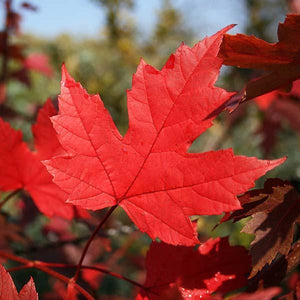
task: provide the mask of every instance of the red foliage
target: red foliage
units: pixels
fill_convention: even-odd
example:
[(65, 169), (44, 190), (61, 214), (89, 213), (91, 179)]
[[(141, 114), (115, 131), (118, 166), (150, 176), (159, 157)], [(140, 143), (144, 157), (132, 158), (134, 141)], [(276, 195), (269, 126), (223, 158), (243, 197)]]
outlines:
[(278, 42), (274, 44), (269, 43), (254, 36), (249, 36), (241, 34), (234, 35), (225, 35), (220, 51), (219, 56), (224, 59), (224, 64), (233, 66), (237, 66), (241, 68), (248, 68), (264, 70), (268, 72), (267, 74), (250, 82), (246, 85), (245, 91), (236, 97), (226, 103), (229, 108), (242, 102), (272, 91), (289, 85), (295, 80), (300, 79), (300, 62), (299, 58), (300, 50), (300, 46), (299, 42), (300, 36), (300, 15), (291, 14), (286, 16), (285, 23), (280, 23), (278, 27)]
[(210, 239), (196, 250), (193, 247), (173, 246), (162, 243), (152, 243), (148, 252), (146, 261), (147, 275), (145, 286), (147, 290), (141, 292), (137, 299), (199, 299), (214, 292), (224, 293), (241, 287), (245, 285), (248, 273), (250, 269), (250, 258), (243, 247), (231, 247), (226, 239)]
[(22, 140), (22, 136), (21, 132), (15, 130), (7, 123), (0, 119), (0, 166), (1, 170), (0, 175), (0, 190), (7, 191), (19, 189), (24, 189), (29, 192), (40, 211), (44, 214), (50, 217), (54, 215), (60, 216), (67, 219), (71, 219), (78, 214), (84, 217), (88, 216), (83, 210), (79, 210), (71, 205), (65, 203), (66, 194), (53, 183), (51, 176), (41, 162), (41, 160), (51, 157), (53, 155), (63, 152), (55, 135), (49, 117), (55, 114), (55, 110), (50, 100), (48, 100), (42, 110), (39, 112), (38, 121), (33, 127), (33, 133), (35, 138), (36, 152), (31, 152), (26, 144)]
[(25, 284), (19, 293), (18, 293), (13, 282), (11, 277), (7, 271), (6, 271), (2, 265), (0, 265), (0, 300), (38, 300), (38, 295), (36, 291), (34, 283), (32, 278), (30, 278), (30, 279), (26, 285)]
[[(246, 300), (255, 299), (268, 300), (282, 292), (278, 285), (300, 264), (300, 240), (295, 240), (294, 231), (295, 224), (300, 223), (300, 194), (291, 183), (278, 179), (267, 180), (263, 189), (248, 191), (259, 177), (284, 162), (285, 158), (274, 160), (260, 160), (254, 157), (236, 156), (231, 149), (190, 154), (187, 150), (194, 140), (211, 126), (214, 119), (224, 108), (237, 105), (244, 99), (249, 99), (280, 87), (285, 87), (300, 76), (299, 69), (299, 15), (289, 15), (278, 29), (278, 43), (270, 44), (256, 38), (243, 35), (231, 36), (225, 34), (232, 26), (227, 27), (191, 48), (183, 44), (170, 57), (162, 69), (158, 70), (142, 61), (133, 77), (132, 89), (128, 91), (129, 130), (123, 138), (98, 95), (90, 95), (63, 69), (58, 114), (49, 99), (39, 112), (36, 123), (32, 128), (34, 139), (34, 151), (22, 139), (22, 134), (0, 118), (0, 190), (11, 193), (5, 196), (0, 208), (21, 190), (28, 192), (21, 195), (25, 201), (29, 194), (41, 212), (52, 219), (44, 228), (44, 233), (55, 233), (61, 251), (51, 251), (52, 256), (57, 253), (69, 263), (40, 262), (41, 252), (32, 260), (18, 256), (6, 249), (11, 241), (28, 246), (32, 242), (22, 235), (21, 224), (27, 224), (24, 218), (17, 224), (10, 222), (9, 215), (0, 215), (1, 230), (0, 257), (20, 264), (9, 269), (10, 272), (35, 268), (59, 280), (53, 284), (54, 291), (42, 296), (46, 299), (77, 299), (80, 294), (90, 300), (95, 298), (77, 283), (81, 276), (94, 290), (98, 289), (104, 274), (126, 281), (140, 289), (136, 299), (143, 300), (194, 299), (219, 300), (224, 299)], [(147, 254), (146, 263), (147, 274), (144, 285), (108, 269), (123, 263), (120, 258), (131, 258), (134, 254), (124, 255), (138, 236), (134, 233), (118, 250), (105, 230), (101, 238), (96, 236), (117, 206), (121, 206), (141, 231), (146, 233), (153, 239), (159, 238), (162, 242), (153, 242)], [(22, 46), (8, 44), (8, 33), (18, 33), (20, 17), (12, 8), (11, 1), (6, 0), (6, 30), (0, 33), (0, 52), (3, 56), (3, 73), (0, 80), (0, 104), (6, 99), (6, 85), (9, 77), (30, 85), (28, 70), (35, 70), (47, 76), (53, 75), (46, 55), (34, 54), (24, 59)], [(230, 246), (227, 238), (210, 239), (200, 245), (198, 239), (197, 224), (189, 218), (195, 215), (216, 215), (226, 212), (221, 222), (231, 219), (237, 221), (251, 216), (251, 220), (246, 220), (243, 231), (255, 235), (249, 251), (239, 246)], [(257, 100), (267, 114), (271, 112), (288, 119), (293, 128), (300, 131), (299, 107), (300, 86), (297, 80), (289, 94), (275, 91)], [(220, 55), (226, 64), (265, 70), (268, 74), (247, 85), (246, 90), (235, 94), (214, 86), (223, 62), (218, 55), (222, 43)], [(71, 228), (70, 220), (79, 216), (84, 218), (90, 215), (83, 209), (99, 210), (111, 206), (84, 246)], [(0, 300), (38, 299), (32, 278), (18, 293), (9, 274), (0, 265)], [(299, 298), (300, 285), (298, 277), (292, 275), (285, 298)], [(9, 58), (23, 62), (23, 66), (10, 73), (6, 70)], [(93, 218), (86, 221), (86, 227), (94, 227), (97, 216), (96, 212)], [(240, 288), (245, 292), (228, 297), (227, 293)], [(35, 6), (23, 1), (23, 8), (34, 10)], [(42, 250), (32, 245), (24, 253)], [(72, 269), (76, 269), (72, 278), (63, 275)], [(141, 276), (139, 260), (137, 273)], [(24, 201), (25, 209), (31, 203)]]
[(91, 96), (64, 69), (59, 100), (60, 110), (58, 115), (52, 118), (59, 140), (68, 155), (56, 157), (46, 163), (48, 170), (54, 177), (54, 182), (68, 194), (68, 202), (87, 209), (95, 210), (120, 204), (141, 231), (148, 233), (152, 239), (157, 237), (170, 244), (192, 245), (198, 243), (196, 232), (189, 218), (192, 215), (215, 215), (240, 208), (239, 202), (236, 196), (254, 186), (254, 181), (268, 171), (284, 162), (284, 158), (271, 161), (259, 160), (253, 157), (235, 156), (232, 149), (211, 152), (190, 154), (186, 152), (194, 139), (212, 125), (213, 118), (206, 117), (213, 111), (228, 100), (232, 94), (213, 86), (217, 78), (222, 62), (217, 56), (223, 36), (230, 26), (190, 48), (183, 45), (171, 56), (160, 72), (142, 61), (133, 79), (133, 87), (128, 94), (129, 129), (124, 137), (121, 136), (99, 97), (95, 95)]

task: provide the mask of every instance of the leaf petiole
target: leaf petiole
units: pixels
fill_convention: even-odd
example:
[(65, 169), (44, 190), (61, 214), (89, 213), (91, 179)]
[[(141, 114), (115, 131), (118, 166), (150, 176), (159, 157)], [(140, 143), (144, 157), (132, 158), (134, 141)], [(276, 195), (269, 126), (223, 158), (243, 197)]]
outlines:
[(91, 236), (87, 242), (85, 246), (81, 256), (78, 264), (77, 265), (76, 272), (73, 278), (74, 282), (76, 282), (79, 276), (82, 265), (86, 254), (91, 243), (97, 234), (98, 232), (114, 211), (118, 206), (119, 205), (114, 205), (109, 209), (103, 219), (95, 229)]

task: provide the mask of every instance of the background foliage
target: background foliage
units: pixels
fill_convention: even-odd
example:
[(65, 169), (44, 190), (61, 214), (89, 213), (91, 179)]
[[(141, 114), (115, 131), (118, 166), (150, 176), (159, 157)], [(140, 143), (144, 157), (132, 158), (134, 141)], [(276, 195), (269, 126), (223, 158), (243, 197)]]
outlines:
[[(181, 41), (191, 46), (199, 37), (205, 34), (201, 29), (186, 25), (189, 14), (189, 9), (181, 10), (175, 6), (173, 0), (162, 0), (155, 26), (150, 34), (144, 35), (137, 26), (133, 9), (136, 4), (136, 0), (93, 0), (95, 6), (99, 6), (105, 13), (105, 27), (100, 29), (99, 35), (92, 38), (77, 38), (64, 34), (51, 38), (43, 38), (23, 33), (13, 33), (10, 40), (12, 44), (20, 46), (25, 54), (42, 53), (47, 55), (52, 69), (52, 76), (45, 76), (37, 71), (28, 73), (30, 84), (11, 78), (2, 79), (6, 87), (5, 101), (1, 104), (0, 116), (11, 122), (15, 128), (21, 128), (27, 141), (31, 142), (32, 138), (30, 129), (35, 119), (37, 111), (49, 96), (55, 101), (59, 90), (60, 72), (62, 61), (66, 64), (70, 73), (78, 81), (91, 93), (100, 93), (101, 97), (121, 132), (125, 133), (127, 128), (126, 91), (131, 85), (131, 78), (141, 57), (151, 64), (159, 68)], [(216, 120), (214, 125), (193, 144), (190, 150), (196, 152), (232, 147), (235, 153), (269, 159), (287, 155), (289, 159), (284, 165), (269, 173), (268, 177), (279, 176), (283, 179), (287, 179), (300, 186), (300, 156), (298, 155), (300, 126), (293, 126), (289, 120), (280, 120), (280, 127), (275, 133), (276, 140), (270, 149), (266, 149), (263, 142), (266, 135), (271, 134), (263, 126), (268, 113), (260, 109), (254, 101), (240, 107), (232, 114), (224, 113)], [(18, 198), (4, 207), (7, 217), (13, 221), (20, 220), (26, 230), (23, 237), (26, 242), (14, 242), (13, 246), (19, 254), (30, 254), (34, 259), (49, 260), (65, 260), (75, 263), (86, 237), (103, 212), (94, 213), (92, 219), (87, 221), (73, 221), (71, 225), (61, 220), (55, 219), (51, 221), (38, 213), (25, 194), (21, 196), (26, 205), (26, 218)], [(95, 245), (87, 259), (92, 262), (108, 261), (111, 267), (136, 280), (142, 280), (144, 275), (142, 268), (143, 258), (150, 242), (148, 237), (138, 232), (121, 209), (106, 225), (101, 237), (95, 241)], [(247, 8), (247, 22), (246, 33), (255, 35), (268, 41), (277, 41), (276, 30), (278, 22), (283, 20), (287, 12), (295, 8), (294, 1), (272, 0), (244, 0)], [(248, 247), (252, 237), (239, 232), (242, 226), (241, 221), (234, 225), (226, 223), (211, 233), (217, 217), (200, 217), (198, 221), (198, 230), (204, 240), (209, 236), (230, 236), (232, 243)], [(248, 70), (227, 67), (222, 70), (222, 75), (218, 85), (231, 90), (240, 90), (248, 80), (258, 75)], [(97, 293), (103, 299), (116, 299), (108, 296), (117, 293), (125, 299), (132, 299), (132, 290), (129, 284), (104, 275)], [(39, 293), (45, 299), (51, 299), (50, 286), (47, 275), (35, 271), (14, 273), (14, 280), (20, 288), (27, 281), (30, 273), (33, 277)], [(14, 71), (21, 64), (16, 60), (10, 60), (8, 68)], [(73, 239), (73, 244), (59, 242), (62, 236)], [(196, 8), (201, 9), (200, 0)], [(111, 239), (111, 243), (107, 240), (108, 235)]]

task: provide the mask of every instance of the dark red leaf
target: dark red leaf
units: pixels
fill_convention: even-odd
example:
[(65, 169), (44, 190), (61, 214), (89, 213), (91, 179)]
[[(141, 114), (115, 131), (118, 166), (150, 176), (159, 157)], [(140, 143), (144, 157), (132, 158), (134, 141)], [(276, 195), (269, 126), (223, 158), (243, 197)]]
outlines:
[[(199, 299), (216, 292), (224, 293), (241, 287), (245, 285), (247, 281), (247, 274), (250, 269), (250, 258), (243, 247), (231, 247), (226, 238), (209, 239), (197, 249), (192, 247), (176, 246), (153, 242), (148, 252), (146, 261), (147, 275), (145, 285), (149, 292), (141, 291), (138, 299)], [(173, 297), (177, 294), (177, 298)]]
[[(287, 16), (284, 23), (280, 23), (278, 29), (278, 42), (274, 44), (269, 43), (255, 37), (241, 34), (234, 35), (225, 35), (220, 51), (220, 57), (223, 58), (226, 65), (237, 66), (243, 68), (260, 69), (268, 71), (268, 74), (248, 83), (245, 89), (245, 93), (239, 98), (238, 103), (254, 98), (271, 91), (288, 85), (300, 78), (300, 46), (299, 42), (300, 36), (300, 15), (292, 14)], [(231, 110), (233, 100), (227, 103)]]
[(295, 222), (300, 222), (300, 195), (289, 182), (278, 179), (268, 179), (263, 189), (251, 191), (239, 198), (244, 208), (233, 213), (229, 218), (236, 221), (249, 216), (253, 217), (245, 226), (242, 231), (249, 234), (255, 234), (255, 239), (251, 244), (250, 253), (252, 257), (252, 262), (253, 268), (250, 275), (251, 278), (266, 265), (271, 263), (279, 252), (283, 255), (287, 255), (290, 251), (293, 239), (294, 225)]

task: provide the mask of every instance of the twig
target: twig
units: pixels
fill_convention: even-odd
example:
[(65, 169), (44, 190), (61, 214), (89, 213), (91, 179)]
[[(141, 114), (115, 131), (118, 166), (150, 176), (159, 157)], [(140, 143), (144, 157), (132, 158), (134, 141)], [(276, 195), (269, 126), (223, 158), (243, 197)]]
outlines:
[[(132, 284), (145, 290), (148, 290), (145, 286), (133, 280), (118, 273), (116, 273), (105, 268), (98, 267), (85, 265), (81, 265), (81, 269), (87, 269), (97, 271), (111, 276), (128, 282)], [(47, 267), (56, 268), (77, 268), (77, 265), (75, 264), (54, 263), (51, 263), (39, 262), (39, 264)], [(18, 266), (14, 268), (9, 269), (6, 271), (13, 271), (18, 270)]]
[(77, 284), (76, 283), (71, 277), (71, 279), (49, 268), (42, 263), (44, 262), (35, 261), (31, 261), (27, 259), (20, 257), (17, 256), (13, 254), (4, 252), (0, 250), (0, 257), (8, 259), (14, 261), (18, 262), (24, 265), (25, 266), (13, 268), (12, 267), (11, 271), (29, 268), (34, 268), (40, 270), (57, 279), (62, 281), (67, 284), (71, 284), (70, 283), (74, 284), (74, 288), (83, 295), (86, 299), (90, 300), (94, 300), (94, 299), (87, 291)]
[(91, 243), (96, 235), (103, 225), (108, 219), (117, 207), (117, 205), (114, 205), (109, 209), (103, 219), (96, 228), (91, 236), (87, 242), (82, 253), (81, 257), (77, 266), (76, 272), (73, 278), (74, 280), (74, 282), (76, 282), (79, 276), (81, 267), (86, 254)]

